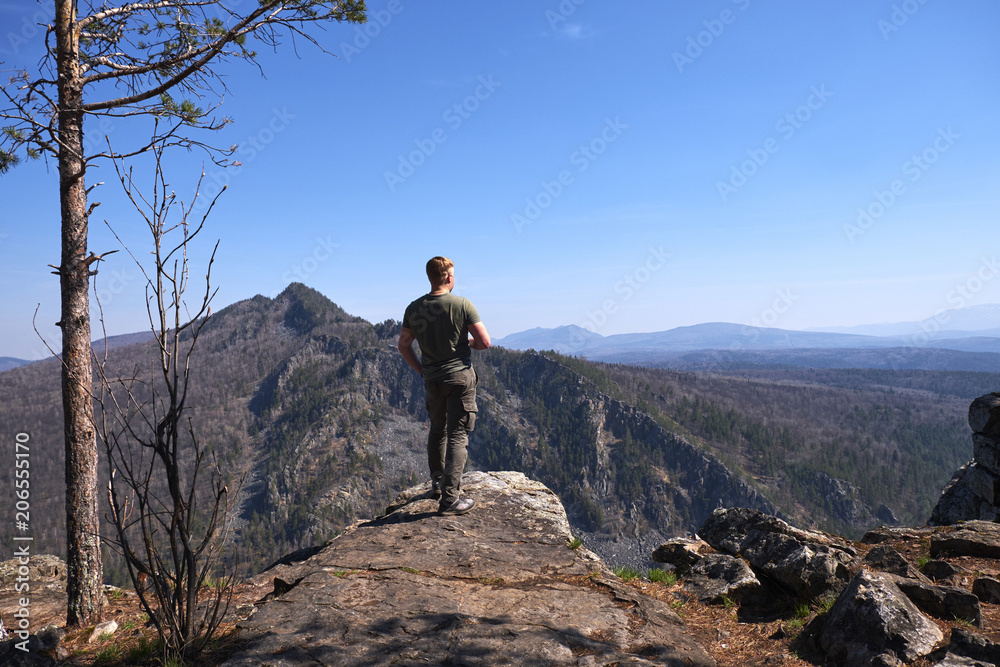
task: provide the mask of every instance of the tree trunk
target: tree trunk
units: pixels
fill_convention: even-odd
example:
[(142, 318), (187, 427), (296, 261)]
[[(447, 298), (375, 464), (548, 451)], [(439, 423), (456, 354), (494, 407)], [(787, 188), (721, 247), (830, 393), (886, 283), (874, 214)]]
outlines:
[(60, 145), (58, 161), (60, 182), (62, 253), (60, 266), (62, 350), (62, 394), (64, 407), (67, 533), (67, 625), (85, 625), (101, 620), (103, 597), (98, 505), (97, 452), (93, 414), (89, 285), (90, 265), (87, 255), (88, 216), (85, 178), (86, 165), (83, 150), (83, 118), (79, 60), (79, 40), (73, 0), (56, 0), (56, 26), (59, 104), (58, 130)]

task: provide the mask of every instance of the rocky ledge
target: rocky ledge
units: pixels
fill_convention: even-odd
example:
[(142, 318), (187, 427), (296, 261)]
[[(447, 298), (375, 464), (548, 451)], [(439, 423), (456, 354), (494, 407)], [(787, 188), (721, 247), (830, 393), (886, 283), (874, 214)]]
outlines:
[(621, 582), (594, 554), (574, 543), (562, 504), (549, 489), (517, 472), (476, 472), (465, 476), (464, 492), (478, 500), (478, 508), (460, 517), (436, 516), (437, 501), (427, 495), (427, 485), (404, 492), (382, 517), (356, 525), (304, 561), (281, 563), (259, 576), (273, 580), (275, 590), (239, 631), (245, 647), (226, 661), (225, 666), (436, 664), (491, 665), (502, 664), (565, 665), (715, 665), (715, 661), (690, 635), (683, 622), (666, 603), (644, 595)]

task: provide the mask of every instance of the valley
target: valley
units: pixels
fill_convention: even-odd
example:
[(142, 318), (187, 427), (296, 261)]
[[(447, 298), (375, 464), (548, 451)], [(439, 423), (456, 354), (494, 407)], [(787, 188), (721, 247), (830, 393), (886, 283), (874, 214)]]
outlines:
[[(470, 440), (470, 468), (520, 471), (554, 489), (565, 505), (574, 533), (610, 564), (646, 566), (651, 550), (667, 537), (691, 534), (717, 506), (746, 506), (772, 512), (797, 525), (857, 537), (879, 523), (923, 525), (948, 478), (973, 455), (966, 413), (971, 399), (1000, 387), (1000, 373), (975, 371), (811, 368), (733, 364), (700, 372), (596, 362), (552, 352), (519, 351), (497, 347), (474, 356), (480, 379), (479, 420)], [(320, 293), (294, 283), (273, 300), (260, 296), (233, 304), (213, 315), (198, 344), (190, 404), (193, 430), (212, 450), (231, 487), (240, 489), (234, 509), (230, 552), (247, 572), (254, 572), (291, 551), (324, 543), (352, 523), (379, 514), (400, 490), (426, 480), (424, 442), (426, 427), (422, 385), (395, 349), (398, 322), (370, 323), (345, 312)], [(31, 433), (33, 498), (37, 500), (36, 551), (62, 555), (64, 527), (61, 416), (57, 362), (50, 359), (0, 373), (0, 419), (9, 429)], [(149, 376), (147, 342), (112, 349), (106, 369)], [(111, 583), (123, 583), (124, 576), (109, 549), (106, 574)], [(11, 527), (0, 528), (0, 559), (9, 557)], [(0, 479), (0, 494), (11, 494), (11, 478)]]

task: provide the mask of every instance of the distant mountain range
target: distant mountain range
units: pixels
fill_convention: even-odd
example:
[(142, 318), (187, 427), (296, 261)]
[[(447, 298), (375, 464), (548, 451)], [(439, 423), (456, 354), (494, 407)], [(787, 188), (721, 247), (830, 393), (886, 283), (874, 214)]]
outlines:
[[(129, 334), (125, 334), (114, 336), (109, 336), (106, 341), (107, 349), (112, 349), (137, 343), (141, 343), (149, 340), (153, 337), (153, 333), (149, 331), (143, 331)], [(12, 357), (0, 357), (0, 372), (8, 370), (33, 363), (41, 360), (28, 360)], [(99, 353), (104, 350), (105, 343), (105, 339), (95, 339), (92, 343), (93, 349)]]
[(31, 361), (12, 357), (0, 357), (0, 372), (1, 372), (31, 363)]
[[(533, 329), (509, 335), (495, 341), (499, 346), (519, 350), (550, 350), (598, 361), (680, 368), (704, 368), (735, 363), (757, 365), (785, 366), (930, 369), (937, 370), (979, 370), (1000, 371), (1000, 327), (989, 327), (1000, 321), (1000, 304), (992, 304), (944, 312), (926, 321), (846, 328), (842, 331), (798, 331), (718, 322), (679, 327), (667, 331), (603, 336), (576, 325)], [(968, 329), (942, 329), (947, 324), (960, 324)]]
[[(829, 341), (869, 342), (871, 337), (810, 332), (748, 331), (738, 325), (710, 324), (654, 334), (600, 337), (580, 329), (538, 330), (521, 338), (595, 346), (611, 342), (626, 355), (670, 342), (683, 362), (701, 368), (729, 362), (728, 372), (694, 373), (626, 365), (604, 365), (558, 354), (518, 352), (498, 347), (475, 353), (479, 411), (469, 444), (470, 466), (482, 470), (516, 470), (544, 483), (561, 497), (576, 536), (611, 564), (648, 568), (648, 554), (668, 536), (693, 534), (717, 506), (753, 507), (788, 518), (795, 524), (859, 537), (880, 521), (922, 525), (954, 470), (969, 459), (968, 404), (971, 399), (1000, 387), (1000, 373), (951, 373), (952, 355), (1000, 359), (1000, 354), (920, 348), (941, 372), (836, 369), (847, 353), (906, 366), (897, 348), (786, 348)], [(254, 571), (294, 550), (323, 544), (353, 522), (379, 514), (400, 490), (427, 481), (425, 389), (396, 349), (400, 323), (392, 320), (373, 324), (347, 313), (322, 294), (296, 282), (273, 299), (258, 295), (217, 311), (203, 330), (191, 364), (190, 425), (236, 488), (234, 550)], [(0, 373), (0, 423), (13, 424), (41, 445), (31, 451), (34, 546), (38, 552), (60, 553), (65, 525), (61, 386), (58, 359), (49, 359)], [(105, 366), (110, 377), (131, 377), (155, 358), (155, 343), (147, 341), (115, 348)], [(11, 557), (15, 526), (0, 523), (0, 561)], [(124, 566), (112, 554), (105, 562), (110, 584), (125, 582)], [(14, 496), (13, 477), (0, 474), (0, 499)], [(745, 340), (746, 350), (705, 350), (699, 346), (727, 344)], [(775, 368), (798, 354), (814, 367)], [(742, 372), (728, 358), (748, 354)], [(152, 404), (145, 384), (136, 399)]]
[(969, 337), (971, 335), (1000, 337), (1000, 304), (983, 304), (968, 307), (945, 310), (922, 321), (917, 321), (862, 325), (847, 327), (819, 327), (808, 329), (812, 331), (822, 331), (834, 333), (843, 333), (878, 336), (912, 336), (924, 333), (936, 339)]

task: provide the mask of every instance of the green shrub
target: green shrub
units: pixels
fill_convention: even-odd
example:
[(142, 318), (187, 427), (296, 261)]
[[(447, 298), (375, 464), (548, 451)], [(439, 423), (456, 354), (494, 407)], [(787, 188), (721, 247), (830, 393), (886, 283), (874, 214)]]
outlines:
[(649, 570), (647, 576), (650, 582), (661, 583), (668, 585), (672, 585), (676, 583), (678, 579), (676, 572), (659, 569), (655, 569)]
[(628, 566), (622, 566), (614, 570), (615, 574), (624, 581), (635, 579), (640, 577), (639, 571), (632, 567)]

